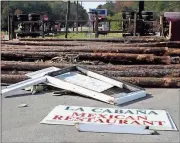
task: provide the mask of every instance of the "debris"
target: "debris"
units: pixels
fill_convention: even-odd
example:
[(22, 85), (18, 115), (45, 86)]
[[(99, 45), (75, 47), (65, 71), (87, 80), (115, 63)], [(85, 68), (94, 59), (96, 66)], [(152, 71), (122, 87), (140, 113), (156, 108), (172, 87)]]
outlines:
[(76, 123), (75, 125), (78, 131), (83, 132), (91, 132), (108, 133), (113, 133), (130, 134), (135, 134), (150, 135), (154, 135), (156, 132), (153, 130), (149, 130), (148, 127), (144, 126), (130, 125), (125, 125), (109, 124), (99, 124), (83, 123)]
[(42, 85), (33, 85), (31, 88), (31, 93), (34, 94), (43, 92), (45, 89), (46, 88)]
[(56, 96), (66, 95), (77, 94), (70, 91), (64, 90), (60, 90), (59, 91), (55, 91), (54, 90), (53, 95)]
[[(45, 83), (48, 85), (58, 88), (70, 91), (75, 93), (93, 98), (110, 104), (123, 104), (130, 101), (141, 98), (146, 96), (146, 93), (143, 88), (138, 87), (122, 81), (118, 81), (110, 78), (91, 71), (85, 69), (80, 67), (74, 66), (75, 67), (71, 67), (60, 70), (57, 69), (59, 68), (52, 67), (38, 71), (26, 74), (27, 77), (33, 78), (12, 85), (7, 87), (7, 88), (2, 90), (2, 94), (6, 94), (4, 95), (7, 96), (14, 91), (18, 89), (22, 89), (27, 87), (29, 86), (33, 86), (31, 90), (32, 94), (34, 94), (37, 92), (41, 92), (43, 89), (43, 87), (35, 88), (37, 87), (33, 85), (36, 85), (40, 83)], [(122, 92), (126, 92), (127, 94), (122, 97), (117, 97), (117, 98), (114, 96)]]
[(1, 94), (2, 94), (6, 97), (11, 95), (12, 96), (11, 94), (15, 93), (13, 92), (19, 89), (23, 89), (30, 86), (40, 84), (38, 83), (42, 83), (46, 81), (46, 77), (40, 77), (38, 78), (30, 79), (14, 84), (13, 84), (9, 86), (8, 86), (4, 89), (3, 89)]
[[(96, 132), (97, 131), (98, 131), (99, 126), (101, 131), (103, 125), (107, 125), (112, 124), (111, 128), (115, 127), (113, 128), (117, 128), (116, 125), (122, 125), (135, 126), (142, 128), (142, 126), (149, 126), (149, 129), (154, 130), (172, 130), (177, 131), (177, 129), (169, 113), (164, 110), (141, 109), (131, 109), (113, 108), (91, 107), (74, 106), (64, 105), (59, 105), (54, 108), (41, 122), (41, 123), (48, 124), (59, 124), (70, 125), (74, 125), (77, 123), (90, 124), (89, 126), (83, 125), (88, 128), (93, 127), (93, 129), (97, 128)], [(103, 127), (107, 129), (111, 127), (108, 126)]]
[(27, 104), (19, 104), (18, 107), (20, 108), (27, 107)]

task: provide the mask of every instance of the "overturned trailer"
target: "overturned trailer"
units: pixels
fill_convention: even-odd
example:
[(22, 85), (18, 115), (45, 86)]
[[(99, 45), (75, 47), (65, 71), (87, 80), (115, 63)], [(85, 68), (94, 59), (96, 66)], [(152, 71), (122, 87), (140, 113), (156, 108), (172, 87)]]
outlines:
[(163, 20), (164, 18), (163, 25), (163, 34), (172, 41), (180, 41), (180, 27), (179, 29), (180, 23), (180, 12), (165, 12), (163, 16), (164, 17)]

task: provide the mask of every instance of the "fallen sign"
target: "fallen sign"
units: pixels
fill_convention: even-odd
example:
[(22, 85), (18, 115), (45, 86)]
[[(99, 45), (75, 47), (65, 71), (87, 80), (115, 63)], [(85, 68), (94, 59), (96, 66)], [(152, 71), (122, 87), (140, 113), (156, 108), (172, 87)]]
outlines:
[(73, 106), (59, 105), (54, 108), (41, 122), (41, 123), (48, 124), (57, 124), (72, 125), (84, 123), (88, 124), (103, 124), (124, 125), (149, 126), (149, 129), (154, 130), (174, 130), (176, 131), (177, 129), (169, 113), (164, 110), (153, 110), (147, 109), (149, 110), (143, 109), (131, 109), (111, 108), (89, 107)]
[(9, 94), (14, 93), (15, 90), (21, 89), (42, 83), (62, 89), (93, 98), (110, 104), (123, 104), (130, 101), (141, 98), (146, 96), (146, 93), (144, 89), (140, 87), (131, 84), (123, 81), (119, 81), (91, 71), (77, 66), (61, 69), (54, 67), (52, 67), (26, 74), (26, 75), (32, 79), (30, 79), (11, 85), (1, 91), (4, 96), (14, 96)]
[(129, 125), (125, 125), (109, 124), (95, 124), (87, 123), (89, 124), (83, 123), (79, 123), (75, 124), (76, 127), (79, 132), (91, 132), (108, 133), (119, 133), (134, 134), (151, 135), (159, 134), (157, 132), (153, 130), (149, 130), (149, 126), (145, 126)]

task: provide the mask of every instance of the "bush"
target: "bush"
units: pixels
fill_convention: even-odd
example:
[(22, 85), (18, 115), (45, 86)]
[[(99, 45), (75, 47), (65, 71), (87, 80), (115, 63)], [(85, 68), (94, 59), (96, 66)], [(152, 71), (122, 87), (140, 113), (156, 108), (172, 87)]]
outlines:
[(111, 22), (111, 30), (116, 31), (116, 30), (120, 30), (121, 29), (122, 17), (121, 13), (117, 13), (112, 16), (108, 16), (108, 19), (111, 20), (117, 20), (119, 21), (115, 21)]

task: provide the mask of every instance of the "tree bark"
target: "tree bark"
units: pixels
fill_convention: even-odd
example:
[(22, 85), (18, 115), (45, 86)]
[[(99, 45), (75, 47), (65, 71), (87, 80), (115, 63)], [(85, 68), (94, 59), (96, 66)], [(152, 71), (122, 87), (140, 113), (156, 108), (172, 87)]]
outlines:
[(168, 48), (166, 47), (118, 47), (100, 46), (85, 46), (79, 47), (81, 46), (69, 47), (71, 46), (67, 47), (61, 46), (63, 47), (55, 46), (45, 46), (47, 47), (41, 46), (35, 46), (37, 47), (31, 46), (25, 46), (27, 47), (21, 46), (10, 46), (2, 45), (1, 48), (2, 51), (20, 51), (37, 52), (105, 52), (126, 53), (143, 54), (148, 54), (163, 55), (164, 53), (168, 53)]
[(1, 54), (2, 59), (24, 58), (31, 58), (49, 60), (54, 57), (68, 57), (68, 59), (75, 59), (79, 61), (86, 60), (97, 60), (105, 62), (115, 62), (131, 64), (153, 63), (158, 64), (171, 64), (171, 60), (170, 56), (155, 56), (152, 54), (137, 54), (119, 53), (85, 53), (79, 52), (75, 53), (69, 52), (30, 52), (7, 51), (2, 51)]
[[(75, 40), (73, 39), (66, 39), (52, 38), (44, 38), (46, 39), (42, 38), (22, 38), (18, 40), (21, 41), (73, 41)], [(158, 40), (156, 41), (160, 40), (163, 41), (167, 41), (167, 39), (161, 37), (149, 36), (143, 36), (139, 37), (135, 36), (128, 36), (127, 38), (123, 38), (123, 39), (127, 39), (140, 40), (147, 40), (145, 39), (152, 40)], [(80, 41), (86, 40), (84, 41), (88, 40), (86, 41), (91, 40), (97, 40), (95, 39), (75, 39), (77, 42), (77, 40)]]
[[(144, 87), (164, 87), (168, 88), (166, 87), (173, 88), (179, 88), (180, 86), (180, 79), (179, 77), (173, 78), (155, 78), (147, 77), (149, 78), (145, 77), (116, 77), (116, 79), (122, 81), (122, 80), (139, 86)], [(2, 74), (1, 77), (1, 83), (15, 83), (28, 79), (26, 76), (22, 75), (6, 75)]]
[(80, 66), (91, 70), (98, 71), (110, 70), (111, 71), (127, 70), (138, 69), (136, 70), (147, 69), (172, 69), (170, 70), (176, 69), (180, 69), (180, 64), (168, 65), (109, 65), (111, 64), (103, 65), (96, 65), (78, 64), (68, 64), (58, 63), (40, 62), (25, 62), (7, 61), (1, 61), (1, 70), (11, 70), (30, 71), (34, 71), (39, 70), (53, 66), (60, 68), (64, 68), (74, 66)]
[(68, 40), (72, 42), (65, 41), (67, 40), (59, 41), (61, 40), (54, 42), (55, 41), (50, 42), (46, 41), (42, 42), (38, 41), (1, 41), (1, 44), (12, 45), (28, 45), (45, 46), (75, 46), (92, 45), (106, 45), (120, 47), (165, 47), (174, 48), (178, 48), (180, 47), (180, 43), (179, 41), (163, 42), (155, 42), (149, 41), (149, 43), (145, 40), (140, 41), (140, 40), (129, 41), (124, 39), (119, 41), (118, 39), (93, 39), (95, 40), (83, 39), (87, 42), (82, 42), (84, 41), (80, 39), (74, 39), (74, 41), (70, 39)]
[[(106, 76), (115, 77), (180, 77), (180, 69), (129, 69), (128, 71), (123, 69), (122, 70), (116, 71), (111, 71), (107, 70), (103, 71), (95, 71)], [(23, 75), (34, 71), (22, 71), (10, 70), (12, 71), (8, 70), (3, 70), (2, 69), (1, 74), (9, 74), (14, 75), (19, 74)]]

